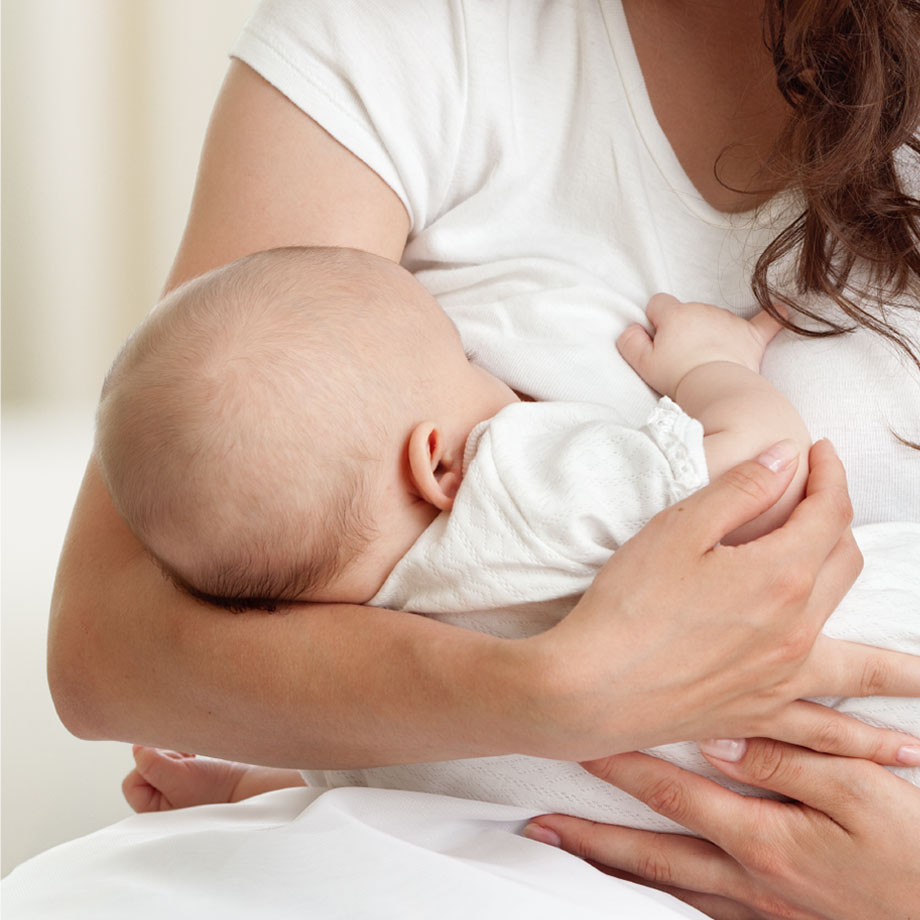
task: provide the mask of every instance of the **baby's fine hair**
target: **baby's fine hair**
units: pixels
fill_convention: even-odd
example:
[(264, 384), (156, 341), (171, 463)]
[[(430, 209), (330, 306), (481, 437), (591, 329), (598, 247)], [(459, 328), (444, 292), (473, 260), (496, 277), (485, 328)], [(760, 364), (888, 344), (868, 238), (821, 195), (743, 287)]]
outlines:
[(375, 430), (374, 398), (384, 398), (373, 353), (381, 346), (360, 321), (398, 295), (397, 267), (376, 256), (344, 249), (286, 248), (253, 254), (193, 280), (168, 295), (130, 338), (106, 378), (97, 415), (96, 452), (104, 480), (121, 515), (172, 582), (192, 595), (230, 609), (273, 609), (280, 603), (306, 598), (323, 588), (366, 548), (374, 534), (366, 510), (370, 463), (383, 432)]

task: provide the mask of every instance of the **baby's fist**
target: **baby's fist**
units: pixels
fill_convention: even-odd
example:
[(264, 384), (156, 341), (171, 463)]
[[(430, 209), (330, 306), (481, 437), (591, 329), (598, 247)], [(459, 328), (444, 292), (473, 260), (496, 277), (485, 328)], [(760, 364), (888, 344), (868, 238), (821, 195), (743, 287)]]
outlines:
[(617, 340), (617, 347), (624, 358), (643, 380), (660, 393), (673, 398), (679, 383), (687, 373), (704, 364), (725, 361), (740, 364), (758, 373), (765, 347), (782, 326), (768, 314), (760, 312), (750, 322), (719, 307), (693, 302), (685, 303), (668, 294), (656, 294), (649, 302), (646, 313), (655, 331), (651, 334), (639, 324), (631, 324)]

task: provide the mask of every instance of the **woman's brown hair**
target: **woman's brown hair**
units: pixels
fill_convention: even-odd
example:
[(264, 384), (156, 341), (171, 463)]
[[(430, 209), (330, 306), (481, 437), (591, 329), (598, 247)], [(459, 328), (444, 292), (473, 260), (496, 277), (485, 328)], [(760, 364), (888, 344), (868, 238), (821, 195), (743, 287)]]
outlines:
[[(779, 88), (790, 107), (789, 118), (769, 164), (770, 177), (799, 192), (805, 204), (802, 213), (774, 239), (757, 261), (752, 280), (754, 294), (763, 308), (777, 316), (776, 301), (790, 306), (789, 318), (776, 317), (788, 327), (806, 335), (831, 335), (865, 325), (898, 346), (920, 367), (917, 347), (888, 318), (888, 307), (896, 303), (917, 311), (920, 292), (920, 201), (907, 190), (906, 174), (914, 169), (914, 190), (920, 180), (920, 0), (765, 0), (765, 39), (773, 55)], [(788, 255), (794, 255), (795, 293), (786, 295), (774, 289), (769, 273)], [(819, 315), (798, 303), (794, 294), (826, 294), (840, 309), (836, 316)], [(801, 328), (795, 314), (819, 320), (819, 330)]]

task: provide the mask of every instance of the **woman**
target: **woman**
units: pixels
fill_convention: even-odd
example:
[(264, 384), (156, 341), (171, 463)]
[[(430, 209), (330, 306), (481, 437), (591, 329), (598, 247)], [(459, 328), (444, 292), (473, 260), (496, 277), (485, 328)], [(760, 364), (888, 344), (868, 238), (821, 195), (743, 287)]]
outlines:
[[(436, 293), (487, 361), (516, 366), (509, 383), (542, 399), (560, 395), (538, 380), (558, 330), (513, 352), (515, 325), (536, 297), (570, 298), (559, 322), (570, 328), (581, 310), (609, 315), (612, 329), (659, 288), (739, 307), (746, 299), (738, 266), (760, 253), (781, 225), (782, 207), (759, 223), (746, 213), (789, 183), (785, 162), (769, 155), (801, 149), (802, 124), (786, 129), (787, 99), (805, 97), (815, 74), (763, 46), (761, 10), (750, 4), (537, 4), (407, 3), (342, 12), (342, 6), (266, 7), (239, 48), (214, 112), (186, 233), (167, 287), (245, 253), (278, 245), (348, 245), (404, 261)], [(333, 768), (505, 753), (584, 759), (688, 737), (763, 735), (828, 752), (894, 763), (902, 741), (795, 702), (804, 695), (918, 694), (916, 662), (815, 637), (858, 571), (841, 468), (826, 444), (813, 450), (809, 499), (774, 537), (726, 554), (712, 548), (722, 534), (770, 505), (786, 486), (782, 477), (753, 462), (659, 519), (612, 560), (600, 581), (561, 626), (527, 640), (503, 640), (414, 617), (341, 607), (231, 617), (181, 598), (164, 582), (118, 518), (91, 460), (59, 569), (51, 627), (50, 674), (55, 700), (67, 727), (86, 737), (122, 738), (262, 763)], [(916, 207), (898, 199), (891, 185), (889, 149), (873, 178), (888, 190), (868, 224), (858, 207), (852, 238), (878, 260), (869, 226), (884, 212), (898, 230), (879, 245), (904, 270), (886, 279), (905, 294), (916, 281)], [(791, 47), (829, 12), (804, 3), (774, 20), (776, 48)], [(805, 238), (817, 255), (803, 281), (833, 294), (841, 289), (836, 254), (822, 250), (808, 221)], [(899, 118), (882, 117), (889, 147), (908, 139), (918, 104), (905, 90)], [(491, 354), (488, 305), (498, 303), (512, 333), (499, 354)], [(608, 392), (635, 413), (647, 394), (612, 372)], [(917, 12), (910, 4), (879, 4), (868, 19), (901, 16), (916, 43)], [(850, 198), (819, 202), (823, 229)], [(580, 343), (577, 360), (586, 361), (593, 343)], [(863, 164), (880, 161), (875, 147)]]

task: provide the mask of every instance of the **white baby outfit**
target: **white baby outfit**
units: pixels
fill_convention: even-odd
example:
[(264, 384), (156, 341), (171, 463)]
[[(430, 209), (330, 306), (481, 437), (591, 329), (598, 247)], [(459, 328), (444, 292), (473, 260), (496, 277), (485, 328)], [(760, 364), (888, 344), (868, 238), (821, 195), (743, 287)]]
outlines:
[[(658, 399), (617, 354), (614, 341), (630, 322), (645, 322), (644, 305), (660, 289), (684, 299), (709, 301), (750, 317), (754, 309), (748, 278), (757, 256), (798, 207), (791, 197), (776, 200), (756, 213), (727, 215), (708, 206), (687, 178), (653, 113), (619, 0), (313, 0), (309, 3), (268, 0), (255, 13), (233, 51), (377, 173), (399, 195), (412, 225), (403, 262), (445, 307), (477, 362), (515, 388), (538, 399), (604, 404), (621, 425), (639, 430), (650, 416)], [(860, 330), (842, 338), (814, 339), (781, 333), (768, 350), (762, 372), (797, 406), (814, 437), (830, 436), (847, 467), (857, 522), (920, 521), (920, 457), (892, 435), (920, 442), (920, 374), (878, 337)], [(657, 827), (668, 823), (629, 811), (632, 802), (571, 764), (516, 757), (324, 774), (317, 780), (423, 789)], [(862, 530), (867, 548), (895, 560), (890, 571), (862, 582), (887, 591), (884, 602), (862, 600), (860, 623), (878, 624), (900, 647), (916, 649), (916, 635), (896, 624), (879, 625), (887, 610), (917, 611), (916, 561), (920, 546), (910, 528), (881, 532)], [(477, 614), (438, 614), (439, 619), (499, 634), (522, 636), (546, 627), (562, 615), (557, 601)], [(916, 701), (897, 703), (897, 724), (919, 730)], [(893, 580), (907, 547), (912, 554), (914, 582)], [(918, 323), (893, 311), (891, 316), (916, 337)]]
[(641, 429), (627, 428), (617, 423), (614, 412), (599, 404), (522, 402), (508, 406), (492, 419), (478, 425), (468, 438), (463, 461), (463, 479), (451, 511), (439, 515), (396, 566), (370, 604), (393, 609), (452, 614), (505, 608), (582, 595), (611, 553), (642, 528), (653, 515), (708, 483), (701, 425), (664, 397)]

